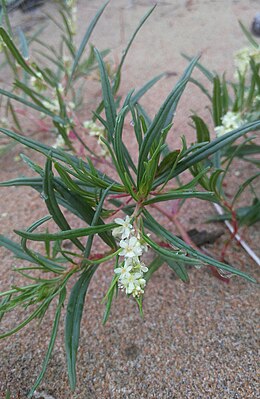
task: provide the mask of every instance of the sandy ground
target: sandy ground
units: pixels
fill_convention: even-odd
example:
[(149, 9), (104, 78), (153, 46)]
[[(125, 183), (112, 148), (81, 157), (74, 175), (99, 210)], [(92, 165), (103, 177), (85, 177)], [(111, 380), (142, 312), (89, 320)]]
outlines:
[[(258, 355), (257, 328), (259, 319), (257, 286), (234, 277), (228, 285), (218, 280), (206, 269), (190, 271), (191, 283), (186, 286), (176, 279), (166, 265), (158, 271), (147, 287), (144, 305), (145, 320), (140, 319), (135, 303), (120, 295), (114, 304), (110, 319), (104, 328), (101, 323), (103, 308), (101, 301), (112, 273), (104, 266), (97, 271), (90, 288), (83, 317), (77, 368), (78, 374), (78, 385), (74, 394), (69, 391), (63, 345), (63, 325), (44, 380), (34, 398), (57, 399), (134, 399), (138, 398), (189, 399), (253, 399), (258, 397), (257, 384), (257, 367)], [(138, 87), (157, 74), (167, 70), (171, 76), (161, 81), (142, 102), (152, 115), (176, 82), (187, 63), (179, 53), (184, 52), (192, 56), (201, 51), (203, 63), (209, 68), (220, 72), (227, 69), (227, 76), (232, 76), (232, 54), (247, 43), (237, 23), (239, 18), (248, 26), (259, 8), (259, 1), (211, 1), (201, 0), (195, 1), (158, 1), (156, 9), (139, 34), (131, 50), (123, 71), (123, 81), (120, 91), (123, 96), (133, 87)], [(4, 398), (8, 387), (14, 399), (25, 398), (40, 370), (48, 342), (48, 337), (54, 313), (51, 308), (46, 318), (41, 324), (33, 323), (14, 336), (1, 342), (0, 381), (0, 395)], [(130, 1), (111, 0), (92, 38), (92, 42), (99, 48), (112, 48), (111, 59), (117, 61), (131, 33), (144, 13), (153, 5), (153, 1)], [(23, 228), (45, 214), (41, 198), (29, 190), (2, 188), (0, 198), (1, 220), (1, 233), (13, 237), (12, 228)], [(186, 133), (191, 141), (194, 134), (188, 124), (189, 110), (198, 111), (207, 117), (206, 100), (194, 87), (189, 86), (178, 109), (174, 133), (171, 137), (171, 145), (178, 144), (180, 135)], [(195, 201), (185, 207), (180, 218), (185, 227), (204, 227), (205, 214), (213, 214), (212, 206)], [(14, 164), (13, 159), (22, 149), (18, 146), (7, 156), (0, 158), (0, 181), (7, 180), (28, 172), (20, 162)], [(99, 0), (80, 0), (79, 5), (79, 38), (83, 35), (87, 23), (103, 2)], [(257, 277), (257, 268), (239, 247), (235, 246), (227, 253), (227, 261)], [(0, 247), (2, 289), (20, 281), (12, 276), (11, 267), (18, 264), (7, 251)], [(17, 12), (12, 15), (13, 24), (27, 30), (34, 30), (42, 20), (42, 9), (24, 16)], [(257, 250), (257, 232), (259, 225), (245, 231), (245, 237), (250, 243), (253, 249)], [(43, 37), (55, 45), (55, 31), (50, 23)], [(15, 324), (17, 316), (14, 312), (3, 321), (3, 327), (7, 328)], [(227, 234), (210, 249), (216, 253), (220, 252)], [(50, 1), (45, 7), (45, 11), (56, 12)], [(169, 223), (166, 219), (160, 218), (161, 223)], [(174, 226), (168, 226), (174, 232)]]

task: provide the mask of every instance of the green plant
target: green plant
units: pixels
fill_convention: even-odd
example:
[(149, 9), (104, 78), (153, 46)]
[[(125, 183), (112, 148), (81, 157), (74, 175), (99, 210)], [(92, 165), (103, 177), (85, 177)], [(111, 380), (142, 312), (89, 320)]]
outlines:
[[(48, 14), (48, 19), (55, 24), (59, 32), (59, 42), (56, 48), (40, 39), (44, 26), (31, 36), (26, 37), (21, 30), (14, 34), (6, 9), (5, 0), (2, 0), (2, 10), (1, 17), (6, 28), (0, 26), (0, 39), (2, 44), (1, 48), (5, 59), (1, 66), (9, 67), (13, 77), (11, 89), (1, 88), (2, 104), (6, 112), (2, 116), (2, 125), (20, 132), (22, 123), (21, 118), (25, 118), (35, 126), (35, 131), (41, 131), (54, 133), (56, 138), (55, 146), (82, 153), (89, 149), (83, 138), (91, 129), (91, 125), (84, 120), (81, 113), (84, 89), (89, 79), (100, 79), (97, 75), (98, 66), (94, 51), (94, 47), (89, 41), (94, 30), (108, 3), (103, 5), (91, 21), (79, 46), (76, 46), (75, 39), (77, 25), (76, 21), (77, 5), (76, 0), (71, 1), (59, 0), (59, 20)], [(112, 67), (109, 61), (105, 61), (106, 69), (113, 82), (113, 94), (117, 94), (120, 84), (122, 68), (132, 42), (148, 15), (141, 22), (133, 34), (117, 67)], [(104, 107), (101, 99), (97, 96), (96, 110), (99, 114)], [(159, 76), (147, 84), (151, 87), (161, 76)], [(102, 58), (108, 55), (109, 51), (104, 49), (101, 53)], [(37, 43), (37, 49), (31, 49), (31, 43)], [(9, 147), (2, 147), (2, 153), (8, 151)], [(96, 121), (94, 115), (92, 124)]]
[[(197, 65), (201, 72), (205, 75), (212, 85), (212, 93), (197, 80), (191, 79), (206, 95), (210, 101), (209, 109), (213, 120), (215, 133), (217, 137), (225, 136), (228, 132), (260, 119), (260, 47), (240, 21), (241, 28), (249, 40), (249, 46), (235, 53), (235, 68), (234, 81), (226, 81), (225, 74), (221, 76), (208, 70), (201, 64)], [(199, 179), (201, 186), (209, 190), (213, 180), (217, 188), (216, 195), (218, 199), (218, 204), (223, 208), (223, 214), (209, 219), (214, 221), (228, 220), (232, 221), (233, 229), (232, 238), (236, 235), (240, 226), (248, 226), (260, 220), (260, 201), (253, 185), (260, 176), (260, 172), (255, 172), (239, 185), (230, 199), (226, 194), (224, 189), (229, 186), (230, 172), (234, 170), (234, 160), (239, 159), (253, 164), (258, 168), (260, 164), (259, 158), (260, 148), (256, 140), (257, 136), (253, 131), (245, 134), (241, 138), (219, 150), (212, 156), (191, 168), (191, 172), (195, 176), (209, 164), (213, 166), (208, 173)], [(209, 128), (203, 119), (197, 115), (193, 115), (192, 119), (196, 130), (198, 143), (211, 140)], [(243, 206), (237, 205), (242, 194), (247, 188), (247, 204)]]
[[(145, 287), (155, 271), (165, 262), (184, 283), (189, 281), (187, 265), (198, 267), (208, 264), (255, 283), (254, 278), (239, 270), (195, 250), (160, 224), (152, 215), (152, 208), (163, 202), (178, 199), (196, 198), (207, 201), (218, 202), (218, 186), (214, 174), (210, 181), (210, 186), (201, 192), (195, 187), (209, 171), (209, 167), (201, 167), (203, 161), (244, 135), (259, 128), (260, 120), (248, 123), (208, 143), (202, 140), (188, 148), (184, 137), (179, 149), (170, 149), (166, 141), (178, 103), (198, 61), (198, 56), (193, 59), (152, 120), (138, 103), (141, 97), (158, 78), (151, 81), (138, 91), (131, 90), (120, 104), (116, 95), (117, 79), (110, 79), (104, 62), (98, 50), (93, 49), (99, 67), (103, 102), (95, 116), (103, 128), (99, 138), (110, 157), (105, 161), (106, 173), (98, 165), (98, 158), (91, 148), (85, 147), (88, 154), (84, 159), (58, 148), (41, 143), (5, 128), (0, 129), (2, 133), (45, 157), (45, 166), (39, 165), (23, 155), (23, 160), (36, 173), (36, 177), (23, 177), (1, 183), (1, 186), (28, 186), (40, 193), (49, 213), (24, 230), (14, 230), (21, 240), (19, 244), (1, 235), (0, 244), (10, 250), (19, 258), (29, 262), (29, 266), (15, 268), (17, 272), (33, 283), (13, 287), (2, 293), (1, 316), (19, 306), (32, 309), (30, 315), (10, 331), (1, 334), (3, 338), (15, 333), (36, 318), (42, 319), (52, 302), (56, 302), (56, 310), (48, 348), (42, 371), (30, 392), (30, 398), (42, 379), (52, 352), (62, 314), (62, 309), (66, 302), (65, 335), (65, 345), (70, 385), (73, 390), (76, 385), (76, 360), (79, 341), (82, 313), (89, 284), (98, 267), (109, 261), (113, 274), (104, 299), (105, 308), (103, 322), (107, 322), (113, 301), (118, 294), (118, 287), (136, 301), (141, 314)], [(130, 115), (133, 122), (132, 138), (136, 143), (138, 159), (136, 164), (127, 147), (124, 134), (126, 119)], [(65, 113), (58, 116), (40, 105), (27, 101), (26, 105), (50, 116), (54, 124), (63, 127), (68, 121)], [(178, 186), (172, 182), (178, 180), (183, 172), (195, 167), (200, 164), (200, 170), (187, 184)], [(98, 240), (103, 246), (104, 250), (96, 255), (95, 248)], [(42, 245), (42, 251), (30, 248), (34, 241)], [(146, 251), (153, 253), (153, 260), (147, 263), (145, 256)], [(76, 219), (81, 224), (79, 228), (71, 228), (71, 221)], [(69, 293), (67, 286), (68, 280), (77, 279)], [(51, 219), (57, 230), (45, 229)], [(6, 92), (9, 97), (19, 101), (25, 101), (10, 93)], [(71, 216), (65, 216), (64, 207)], [(68, 241), (73, 248), (67, 250)], [(66, 107), (63, 98), (60, 103)]]

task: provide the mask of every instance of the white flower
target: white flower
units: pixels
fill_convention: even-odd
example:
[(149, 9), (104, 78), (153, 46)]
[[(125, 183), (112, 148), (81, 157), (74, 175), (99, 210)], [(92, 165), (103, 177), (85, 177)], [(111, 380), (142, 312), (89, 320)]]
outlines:
[(113, 229), (112, 234), (115, 237), (121, 237), (121, 239), (129, 238), (131, 232), (133, 228), (132, 224), (130, 222), (130, 217), (128, 216), (127, 215), (125, 219), (117, 218), (115, 219), (115, 223), (119, 224), (120, 226)]
[(149, 270), (148, 269), (143, 262), (140, 262), (140, 270), (144, 273), (145, 273)]
[(84, 128), (89, 130), (89, 134), (92, 136), (103, 136), (105, 131), (104, 127), (97, 124), (93, 121), (91, 120), (87, 120), (83, 122), (83, 124)]
[(112, 233), (114, 237), (120, 237), (121, 239), (119, 243), (121, 250), (118, 255), (124, 257), (124, 261), (114, 271), (118, 276), (118, 281), (119, 287), (123, 289), (129, 296), (131, 294), (135, 297), (140, 297), (144, 292), (144, 288), (146, 284), (146, 280), (142, 277), (148, 270), (144, 263), (139, 260), (144, 251), (147, 251), (148, 247), (141, 236), (139, 231), (135, 230), (130, 222), (131, 218), (126, 215), (125, 219), (117, 218), (114, 221), (120, 226), (113, 229)]
[(65, 147), (65, 142), (62, 136), (59, 134), (57, 137), (55, 142), (52, 147), (55, 148), (61, 148)]
[(128, 294), (130, 294), (137, 288), (135, 287), (140, 286), (139, 281), (138, 283), (139, 279), (143, 276), (139, 273), (133, 273), (135, 274), (130, 274), (124, 278), (122, 279), (120, 279), (121, 284), (123, 285), (126, 290), (127, 295)]
[(240, 113), (236, 113), (231, 111), (229, 111), (221, 118), (222, 122), (222, 125), (215, 127), (214, 131), (215, 130), (217, 137), (219, 137), (233, 130), (238, 128), (243, 125), (246, 121), (242, 119)]
[(132, 268), (136, 271), (143, 272), (141, 273), (145, 273), (149, 270), (148, 269), (143, 262), (140, 262), (140, 259), (137, 257), (133, 257), (135, 258), (126, 258), (125, 260), (125, 264), (130, 265), (132, 265)]
[(218, 126), (217, 125), (214, 129), (217, 137), (219, 137), (225, 134), (226, 133), (227, 133), (224, 126), (222, 125)]
[(48, 109), (52, 112), (54, 113), (58, 113), (60, 111), (60, 107), (58, 99), (55, 99), (51, 100), (43, 101), (42, 104)]
[(236, 68), (235, 77), (237, 79), (239, 78), (239, 74), (244, 75), (246, 74), (250, 67), (250, 59), (254, 60), (256, 64), (260, 62), (260, 45), (258, 48), (252, 47), (248, 47), (241, 49), (235, 53), (234, 63)]
[(128, 278), (130, 276), (130, 272), (132, 269), (132, 265), (127, 265), (129, 264), (124, 263), (123, 267), (119, 267), (115, 269), (114, 270), (115, 273), (120, 275), (119, 278), (122, 279)]
[(134, 236), (127, 240), (121, 240), (119, 244), (122, 249), (124, 249), (120, 252), (120, 256), (123, 256), (127, 258), (132, 258), (137, 256), (141, 256), (143, 252), (139, 241), (138, 240), (135, 236)]

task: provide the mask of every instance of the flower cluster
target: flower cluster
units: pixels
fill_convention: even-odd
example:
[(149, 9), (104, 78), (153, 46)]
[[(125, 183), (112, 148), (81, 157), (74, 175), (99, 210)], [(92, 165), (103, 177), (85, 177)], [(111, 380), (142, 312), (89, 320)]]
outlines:
[(234, 60), (236, 68), (235, 78), (238, 79), (239, 75), (239, 74), (244, 75), (246, 74), (249, 68), (250, 64), (250, 59), (253, 59), (256, 63), (260, 63), (260, 46), (259, 48), (251, 47), (247, 47), (242, 49), (235, 53), (235, 58)]
[(144, 288), (146, 284), (146, 280), (142, 276), (149, 270), (140, 259), (144, 251), (147, 251), (147, 245), (141, 240), (140, 235), (133, 227), (129, 215), (125, 219), (116, 218), (115, 221), (119, 226), (114, 229), (112, 233), (114, 237), (118, 238), (120, 240), (119, 245), (121, 248), (120, 256), (124, 258), (124, 259), (114, 271), (118, 275), (119, 287), (124, 290), (128, 294), (137, 297), (144, 293)]
[[(50, 97), (46, 100), (42, 101), (42, 104), (49, 110), (54, 113), (59, 114), (60, 112), (60, 105), (59, 100), (57, 96), (56, 90), (53, 90), (53, 91)], [(72, 114), (76, 107), (76, 105), (74, 102), (70, 101), (66, 101), (66, 112), (70, 115)], [(64, 91), (64, 88), (60, 82), (57, 87), (58, 92), (59, 90), (60, 95), (63, 95)]]
[(86, 120), (83, 124), (84, 128), (88, 130), (90, 136), (94, 136), (97, 137), (98, 140), (97, 141), (100, 146), (101, 149), (99, 155), (104, 156), (106, 159), (110, 155), (108, 150), (106, 146), (102, 140), (102, 137), (105, 137), (105, 130), (103, 126), (97, 124), (92, 120)]
[(221, 118), (222, 124), (222, 125), (215, 127), (214, 131), (215, 130), (217, 137), (219, 137), (233, 130), (238, 128), (244, 124), (246, 122), (241, 117), (239, 113), (235, 113), (231, 111), (229, 111)]

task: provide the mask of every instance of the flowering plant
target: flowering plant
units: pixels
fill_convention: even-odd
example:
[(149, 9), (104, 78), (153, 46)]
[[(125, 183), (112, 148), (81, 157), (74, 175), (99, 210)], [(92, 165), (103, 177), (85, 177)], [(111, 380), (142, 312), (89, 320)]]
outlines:
[[(86, 144), (82, 137), (87, 134), (90, 127), (85, 120), (82, 120), (81, 113), (85, 85), (91, 80), (100, 80), (96, 77), (98, 66), (94, 53), (94, 46), (88, 42), (106, 6), (101, 7), (87, 28), (84, 36), (78, 49), (75, 38), (77, 31), (77, 0), (59, 0), (58, 5), (60, 20), (56, 20), (53, 16), (48, 15), (50, 22), (54, 24), (57, 30), (58, 43), (56, 48), (40, 39), (45, 26), (40, 27), (38, 31), (30, 36), (24, 34), (20, 27), (16, 35), (9, 19), (5, 0), (1, 0), (0, 21), (6, 27), (0, 26), (0, 50), (1, 56), (4, 60), (1, 64), (1, 68), (9, 67), (12, 76), (11, 87), (9, 82), (4, 83), (7, 87), (1, 87), (0, 93), (6, 102), (2, 108), (1, 121), (2, 126), (10, 127), (21, 132), (21, 126), (26, 120), (34, 124), (35, 131), (55, 134), (54, 146), (82, 154), (86, 149)], [(122, 58), (118, 67), (113, 67), (107, 60), (105, 64), (110, 77), (114, 80), (114, 95), (118, 91), (120, 84), (121, 72), (128, 50)], [(97, 95), (96, 107), (98, 113), (103, 107), (100, 96)], [(11, 147), (10, 143), (6, 146), (2, 146), (1, 153), (6, 153)], [(109, 54), (109, 50), (100, 51), (103, 58)], [(32, 43), (37, 43), (38, 50), (34, 50)], [(135, 33), (140, 29), (140, 25)]]
[[(219, 138), (227, 136), (229, 132), (235, 129), (243, 128), (246, 124), (260, 119), (260, 86), (259, 82), (260, 60), (260, 47), (241, 22), (239, 23), (249, 42), (249, 47), (242, 49), (235, 54), (235, 81), (226, 81), (225, 74), (221, 77), (213, 73), (200, 64), (196, 64), (201, 72), (205, 75), (212, 85), (212, 93), (197, 80), (192, 79), (193, 83), (200, 87), (210, 101), (210, 110), (214, 125), (215, 136)], [(225, 187), (229, 186), (228, 181), (233, 177), (229, 174), (234, 168), (234, 160), (238, 159), (253, 164), (255, 169), (260, 166), (258, 157), (260, 149), (255, 132), (247, 132), (237, 140), (220, 149), (212, 156), (201, 164), (197, 164), (190, 169), (195, 176), (210, 162), (215, 167), (198, 180), (203, 187), (209, 189), (210, 181), (214, 180), (217, 188), (216, 196), (219, 204), (215, 205), (220, 215), (209, 219), (214, 221), (229, 220), (233, 223), (230, 227), (232, 233), (231, 239), (235, 237), (240, 226), (253, 224), (260, 220), (260, 200), (254, 188), (254, 183), (259, 179), (260, 173), (255, 171), (241, 183), (231, 197), (225, 193)], [(202, 118), (197, 115), (192, 116), (197, 134), (197, 142), (210, 141), (210, 129)], [(249, 188), (246, 205), (239, 207), (237, 203), (244, 191)], [(223, 258), (227, 246), (231, 240), (225, 246), (222, 253)], [(236, 175), (240, 176), (241, 172), (235, 171)], [(259, 259), (254, 257), (258, 264)]]
[[(110, 159), (102, 159), (86, 146), (87, 155), (81, 158), (74, 154), (37, 141), (5, 128), (0, 128), (2, 133), (29, 148), (43, 155), (46, 165), (39, 165), (24, 155), (23, 160), (35, 173), (37, 177), (22, 177), (1, 183), (1, 186), (17, 186), (30, 187), (40, 193), (48, 212), (46, 216), (36, 221), (25, 230), (14, 230), (21, 239), (20, 244), (0, 235), (0, 244), (10, 250), (20, 259), (29, 262), (29, 266), (21, 267), (15, 270), (34, 283), (11, 288), (2, 293), (1, 316), (19, 306), (31, 311), (18, 326), (1, 334), (3, 338), (15, 333), (33, 320), (44, 316), (52, 302), (57, 303), (48, 349), (41, 373), (30, 392), (30, 397), (41, 382), (53, 349), (64, 305), (66, 302), (65, 333), (65, 345), (69, 379), (72, 390), (76, 385), (76, 360), (79, 342), (81, 319), (87, 291), (92, 278), (98, 268), (110, 261), (112, 277), (104, 298), (105, 308), (103, 322), (107, 321), (119, 287), (128, 296), (134, 298), (141, 313), (146, 284), (156, 270), (166, 263), (184, 283), (189, 281), (187, 265), (198, 267), (209, 264), (215, 267), (254, 282), (254, 278), (236, 268), (214, 259), (194, 249), (158, 222), (152, 214), (158, 204), (177, 199), (197, 198), (206, 201), (218, 202), (218, 190), (216, 179), (212, 178), (204, 190), (198, 190), (197, 185), (208, 173), (208, 166), (202, 167), (204, 160), (227, 146), (239, 137), (260, 127), (260, 121), (247, 123), (209, 142), (202, 140), (188, 147), (184, 138), (178, 150), (168, 147), (167, 139), (178, 103), (198, 61), (198, 57), (192, 59), (185, 71), (162, 104), (156, 115), (151, 120), (139, 102), (140, 98), (159, 78), (153, 79), (137, 91), (131, 90), (119, 104), (116, 94), (117, 80), (110, 79), (103, 57), (97, 49), (93, 49), (99, 67), (102, 90), (102, 107), (94, 114), (95, 124), (99, 123), (102, 127), (102, 135), (98, 129), (98, 137)], [(61, 110), (58, 116), (47, 107), (27, 102), (28, 106), (46, 114), (63, 131), (69, 120), (63, 108), (67, 106), (56, 88)], [(124, 134), (128, 117), (132, 120), (132, 139), (136, 145), (138, 158), (136, 162), (125, 142)], [(200, 170), (185, 184), (178, 185), (173, 182), (185, 171), (199, 166)], [(11, 49), (9, 39), (1, 28), (2, 38)], [(71, 279), (75, 281), (68, 295), (68, 283)], [(19, 55), (20, 63), (25, 69), (29, 67)], [(87, 124), (89, 128), (96, 133), (96, 125)], [(9, 93), (9, 97), (17, 101), (22, 99)], [(41, 249), (36, 249), (31, 243), (42, 245)], [(95, 248), (100, 245), (102, 249), (97, 255)], [(71, 228), (75, 220), (80, 227)], [(142, 19), (142, 25), (152, 10)], [(47, 225), (51, 230), (42, 229)], [(35, 74), (29, 68), (28, 73)], [(203, 135), (204, 129), (198, 130)]]

